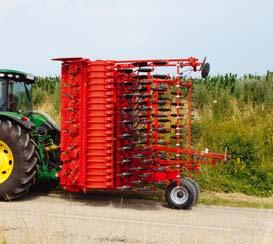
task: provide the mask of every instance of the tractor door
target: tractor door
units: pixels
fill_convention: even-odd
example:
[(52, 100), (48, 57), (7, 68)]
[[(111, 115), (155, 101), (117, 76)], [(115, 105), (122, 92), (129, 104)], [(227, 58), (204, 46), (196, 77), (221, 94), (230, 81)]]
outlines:
[(2, 110), (4, 105), (3, 89), (3, 82), (4, 81), (0, 80), (0, 110)]
[(7, 88), (6, 81), (2, 79), (0, 79), (0, 111), (7, 111), (7, 103), (8, 105), (7, 96)]

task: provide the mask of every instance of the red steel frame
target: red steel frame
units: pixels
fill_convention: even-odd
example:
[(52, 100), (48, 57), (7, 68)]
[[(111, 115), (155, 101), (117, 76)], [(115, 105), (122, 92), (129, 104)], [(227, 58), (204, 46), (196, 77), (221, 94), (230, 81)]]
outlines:
[[(192, 79), (183, 77), (183, 68), (189, 68), (195, 72), (200, 70), (202, 63), (198, 59), (191, 57), (174, 59), (126, 60), (119, 61), (109, 60), (93, 61), (81, 58), (55, 59), (62, 61), (61, 110), (61, 154), (62, 168), (59, 174), (61, 185), (69, 191), (85, 191), (89, 189), (152, 189), (158, 184), (167, 184), (173, 181), (180, 183), (181, 173), (198, 173), (200, 164), (207, 163), (214, 164), (227, 158), (225, 154), (198, 152), (192, 148)], [(169, 75), (156, 75), (152, 72), (159, 67), (173, 67), (176, 71), (176, 78)]]

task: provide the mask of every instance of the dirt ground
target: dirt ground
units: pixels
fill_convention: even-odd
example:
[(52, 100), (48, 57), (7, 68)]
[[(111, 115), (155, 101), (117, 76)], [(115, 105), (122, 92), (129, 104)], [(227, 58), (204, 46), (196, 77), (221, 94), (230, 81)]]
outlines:
[(173, 210), (168, 208), (164, 203), (149, 200), (145, 200), (130, 196), (123, 196), (119, 193), (89, 193), (88, 195), (76, 194), (71, 195), (60, 192), (48, 195), (34, 194), (23, 200), (14, 202), (0, 202), (0, 244), (3, 239), (8, 243), (74, 243), (145, 243), (149, 244), (166, 243), (218, 243), (237, 243), (273, 243), (273, 210), (221, 207), (199, 205), (189, 211)]

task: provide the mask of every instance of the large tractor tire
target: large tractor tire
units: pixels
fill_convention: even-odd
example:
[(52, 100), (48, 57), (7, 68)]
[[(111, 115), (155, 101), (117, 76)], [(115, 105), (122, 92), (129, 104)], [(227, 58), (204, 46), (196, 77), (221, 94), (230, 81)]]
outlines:
[(38, 160), (36, 147), (34, 143), (27, 132), (19, 125), (15, 123), (8, 120), (0, 119), (0, 198), (4, 200), (8, 201), (19, 198), (26, 194), (35, 181), (35, 177), (37, 173), (37, 164)]

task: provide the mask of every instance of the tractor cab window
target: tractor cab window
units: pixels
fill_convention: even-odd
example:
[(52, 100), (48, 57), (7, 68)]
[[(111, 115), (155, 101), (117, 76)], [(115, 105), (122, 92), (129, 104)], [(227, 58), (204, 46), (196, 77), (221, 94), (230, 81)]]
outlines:
[(23, 82), (19, 82), (9, 81), (8, 94), (8, 105), (9, 111), (18, 112), (23, 112), (28, 110), (32, 110), (31, 95), (31, 86), (30, 84), (26, 84)]

